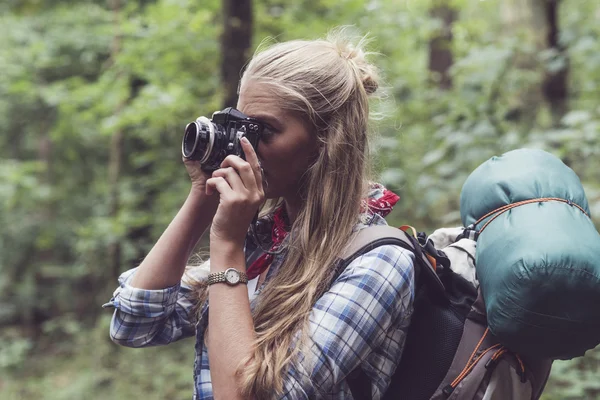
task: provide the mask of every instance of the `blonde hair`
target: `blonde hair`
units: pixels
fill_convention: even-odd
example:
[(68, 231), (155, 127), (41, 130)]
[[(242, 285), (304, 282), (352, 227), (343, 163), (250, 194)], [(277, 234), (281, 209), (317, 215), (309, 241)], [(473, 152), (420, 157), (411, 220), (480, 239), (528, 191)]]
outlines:
[[(318, 299), (328, 288), (336, 259), (351, 237), (360, 213), (361, 201), (366, 194), (368, 178), (368, 141), (369, 97), (378, 89), (378, 74), (376, 68), (366, 61), (365, 38), (353, 44), (348, 30), (343, 28), (332, 32), (324, 39), (309, 41), (295, 40), (276, 44), (258, 51), (248, 65), (241, 80), (241, 88), (246, 81), (260, 82), (269, 85), (271, 93), (278, 97), (286, 110), (292, 111), (309, 121), (320, 145), (319, 154), (307, 173), (302, 195), (306, 200), (293, 225), (286, 258), (276, 275), (268, 282), (258, 298), (253, 314), (256, 337), (252, 355), (241, 363), (238, 372), (243, 395), (263, 399), (281, 394), (283, 387), (283, 377), (301, 349), (306, 349), (309, 341), (307, 329), (310, 312)], [(275, 200), (267, 208), (271, 210)], [(304, 360), (309, 361), (307, 351)]]

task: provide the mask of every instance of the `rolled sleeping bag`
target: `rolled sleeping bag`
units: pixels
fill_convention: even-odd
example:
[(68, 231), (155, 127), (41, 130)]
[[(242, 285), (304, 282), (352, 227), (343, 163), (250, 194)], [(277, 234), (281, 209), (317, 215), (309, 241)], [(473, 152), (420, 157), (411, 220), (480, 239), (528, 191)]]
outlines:
[[(467, 179), (461, 191), (460, 208), (463, 225), (477, 232), (476, 270), (486, 308), (489, 330), (509, 349), (525, 356), (540, 358), (569, 359), (580, 356), (600, 343), (600, 237), (590, 217), (588, 202), (578, 176), (558, 158), (542, 150), (519, 149), (491, 158), (476, 169)], [(503, 212), (501, 207), (513, 207)]]

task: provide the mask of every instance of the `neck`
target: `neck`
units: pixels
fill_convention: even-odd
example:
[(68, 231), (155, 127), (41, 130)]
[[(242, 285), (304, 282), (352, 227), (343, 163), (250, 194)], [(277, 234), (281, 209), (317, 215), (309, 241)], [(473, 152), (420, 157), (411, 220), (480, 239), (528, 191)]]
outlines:
[(285, 208), (290, 224), (294, 223), (301, 209), (303, 202), (300, 198), (290, 198), (286, 197), (284, 200), (284, 204)]

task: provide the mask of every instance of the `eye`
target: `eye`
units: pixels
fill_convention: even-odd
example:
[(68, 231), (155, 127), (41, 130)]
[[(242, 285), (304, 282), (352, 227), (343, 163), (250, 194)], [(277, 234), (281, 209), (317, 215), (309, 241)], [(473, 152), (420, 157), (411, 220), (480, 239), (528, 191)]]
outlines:
[(261, 136), (266, 140), (268, 140), (272, 138), (277, 132), (277, 130), (271, 126), (266, 124), (265, 123)]

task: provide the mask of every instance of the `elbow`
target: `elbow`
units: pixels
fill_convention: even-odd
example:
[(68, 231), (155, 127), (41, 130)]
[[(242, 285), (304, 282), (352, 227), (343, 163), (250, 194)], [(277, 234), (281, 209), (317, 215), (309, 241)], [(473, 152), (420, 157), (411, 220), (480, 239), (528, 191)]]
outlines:
[(126, 347), (133, 347), (132, 344), (132, 342), (115, 334), (111, 331), (110, 334), (110, 338), (112, 342), (118, 345)]
[(121, 335), (117, 332), (111, 330), (110, 334), (110, 338), (112, 342), (118, 345), (125, 347), (134, 348), (138, 348), (147, 347), (152, 345), (152, 337), (148, 335), (140, 336)]
[(142, 347), (140, 344), (140, 338), (131, 337), (130, 332), (126, 332), (122, 330), (118, 329), (114, 329), (111, 327), (109, 336), (112, 342), (118, 345), (125, 347), (135, 348)]
[(132, 321), (127, 321), (127, 317), (120, 314), (118, 309), (116, 310), (111, 321), (109, 335), (112, 342), (121, 346), (133, 348), (138, 348), (148, 346), (154, 336), (152, 332), (141, 329), (141, 326), (132, 323)]

